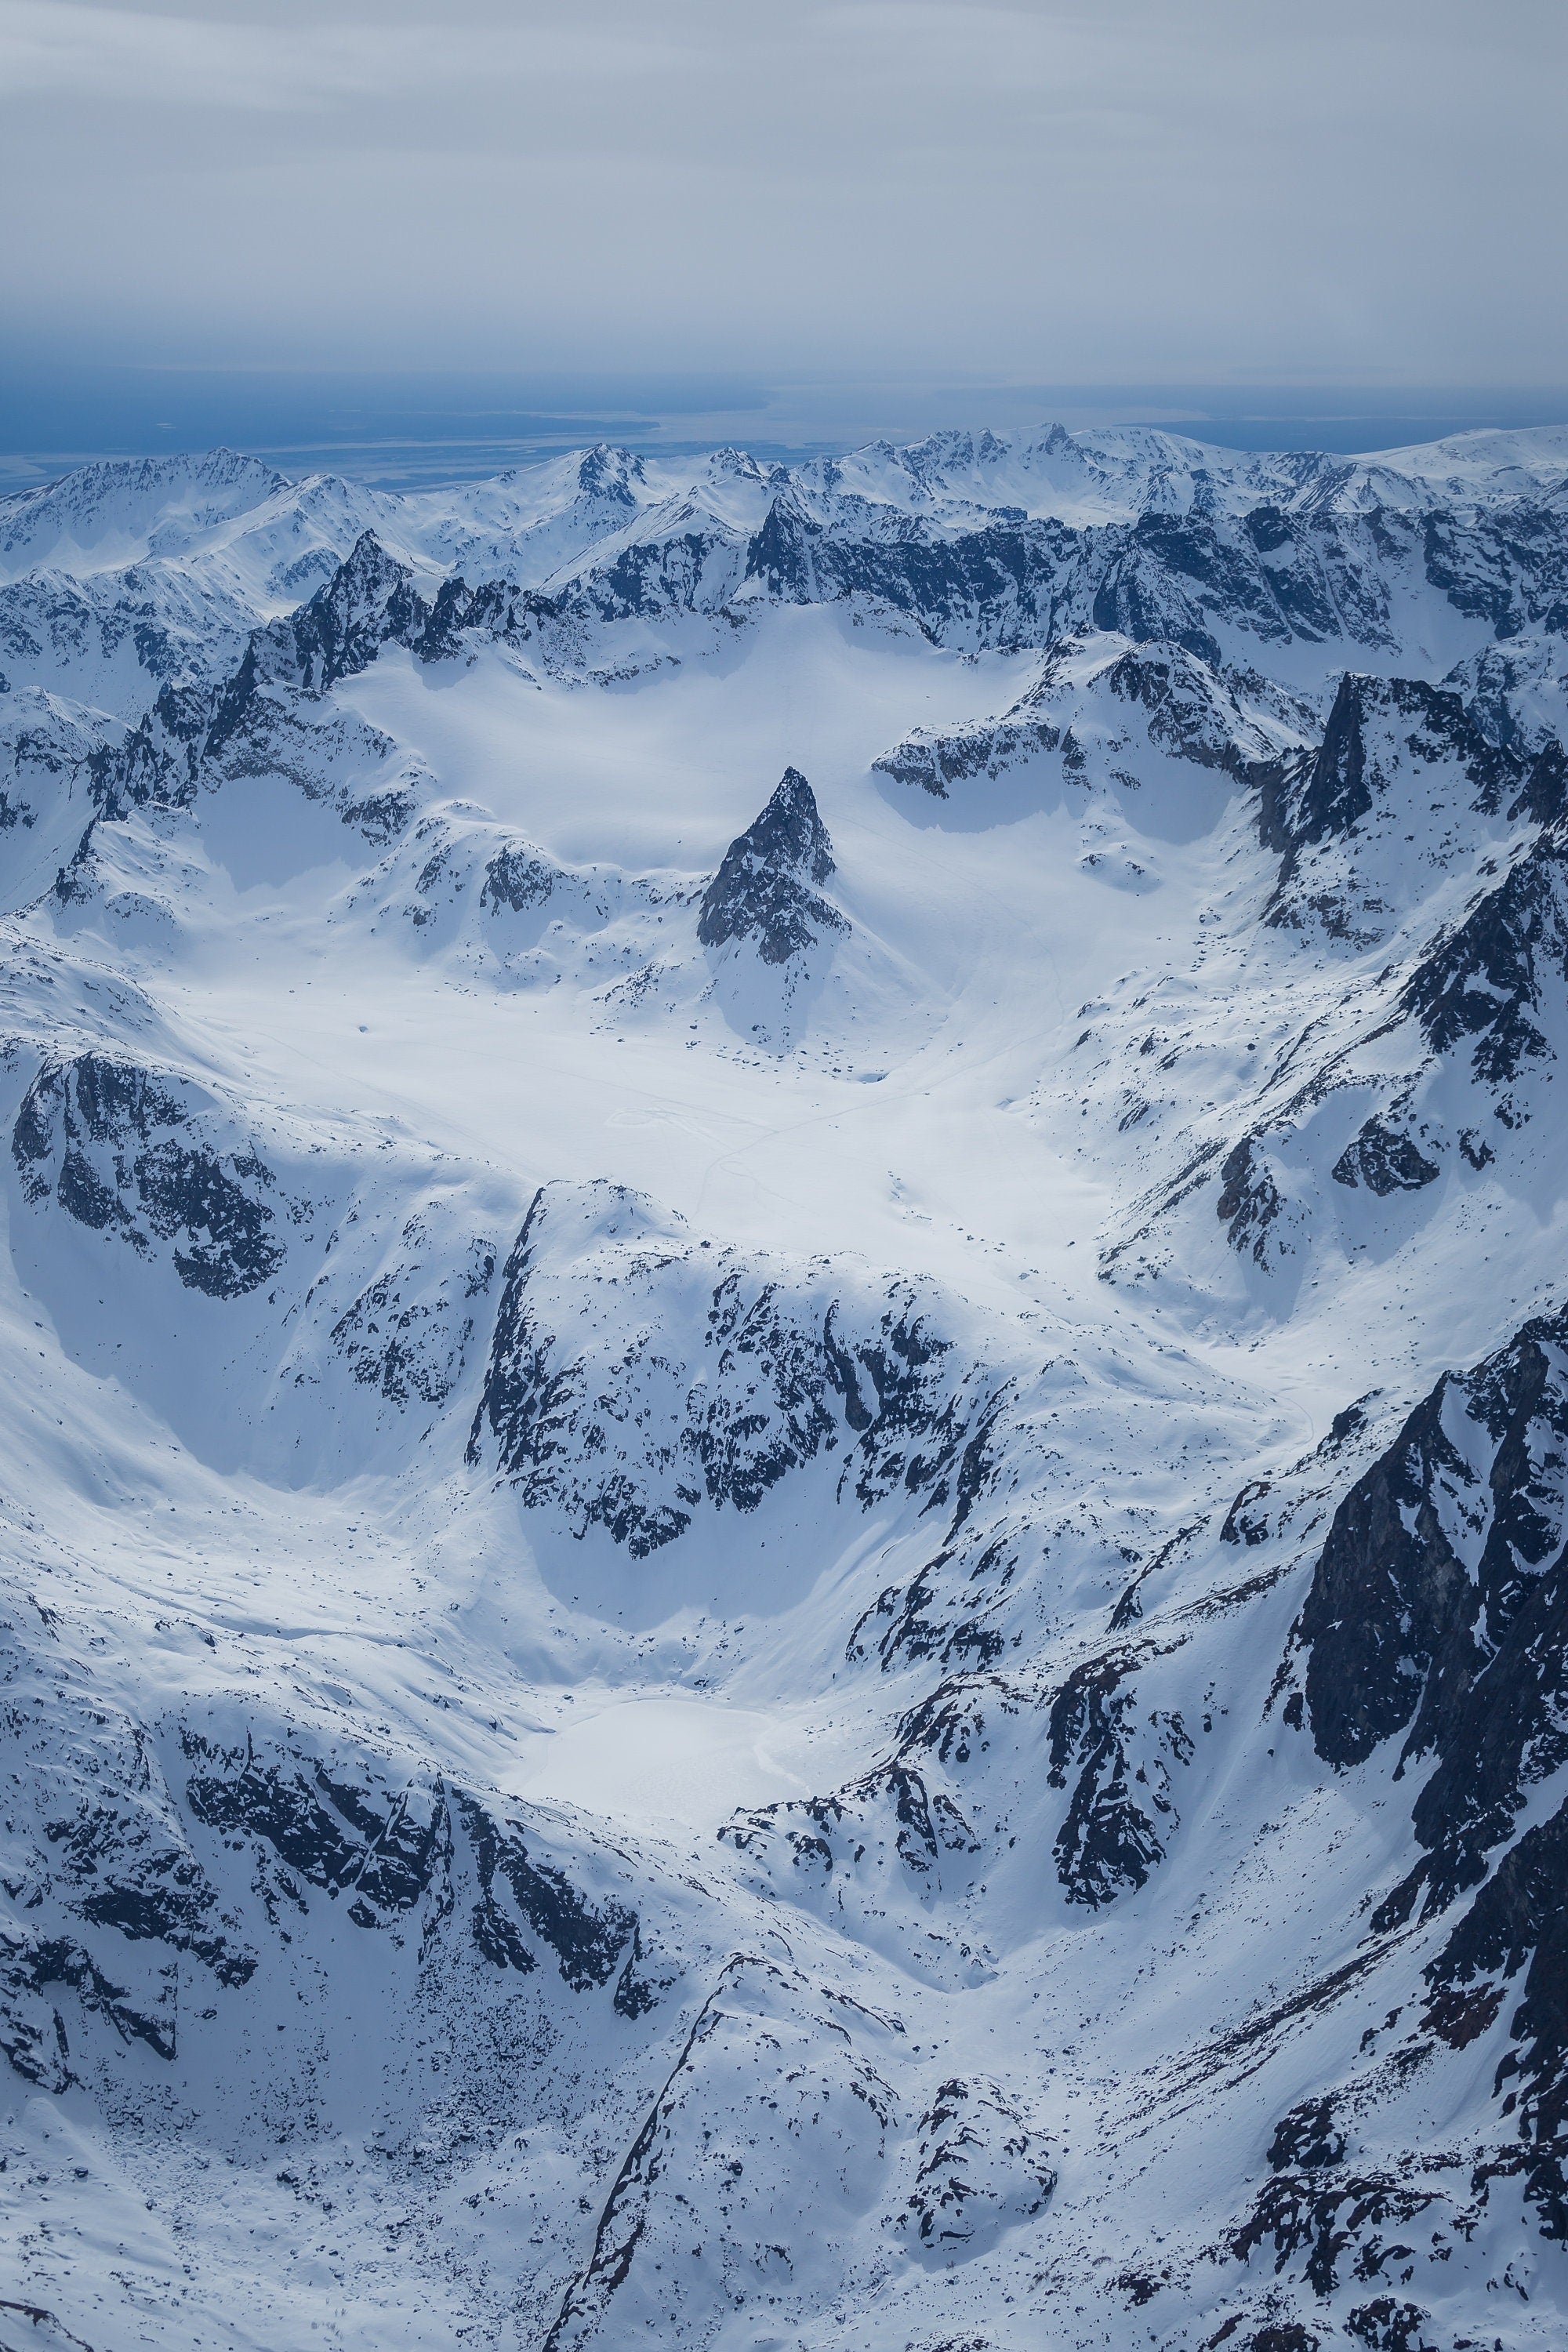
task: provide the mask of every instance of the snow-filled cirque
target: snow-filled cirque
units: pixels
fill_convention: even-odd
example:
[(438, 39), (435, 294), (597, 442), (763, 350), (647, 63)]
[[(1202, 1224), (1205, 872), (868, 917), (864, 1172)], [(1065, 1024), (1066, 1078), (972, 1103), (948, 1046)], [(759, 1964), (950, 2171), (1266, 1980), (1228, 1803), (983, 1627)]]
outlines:
[(0, 502), (3, 1772), (0, 1885), (0, 2347), (174, 2352), (633, 2352), (1504, 2351), (1563, 2344), (1568, 2303), (1568, 428), (1480, 434), (1365, 457), (1232, 454), (1147, 428), (1047, 428), (781, 464), (589, 449), (441, 492), (289, 478), (233, 453), (93, 466)]

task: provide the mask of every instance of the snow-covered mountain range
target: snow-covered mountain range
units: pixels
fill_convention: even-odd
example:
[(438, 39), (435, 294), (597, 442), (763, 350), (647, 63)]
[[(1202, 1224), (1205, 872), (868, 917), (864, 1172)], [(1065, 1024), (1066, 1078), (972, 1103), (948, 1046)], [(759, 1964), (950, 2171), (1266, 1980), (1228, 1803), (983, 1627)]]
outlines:
[(697, 2352), (1475, 2352), (1562, 2345), (1568, 2318), (1568, 429), (1483, 435), (1361, 458), (1223, 453), (1159, 431), (1045, 429), (776, 465), (595, 450), (406, 498), (232, 455), (96, 466), (0, 503), (0, 841), (5, 1803), (0, 1820), (0, 2346), (183, 2352), (693, 2349)]

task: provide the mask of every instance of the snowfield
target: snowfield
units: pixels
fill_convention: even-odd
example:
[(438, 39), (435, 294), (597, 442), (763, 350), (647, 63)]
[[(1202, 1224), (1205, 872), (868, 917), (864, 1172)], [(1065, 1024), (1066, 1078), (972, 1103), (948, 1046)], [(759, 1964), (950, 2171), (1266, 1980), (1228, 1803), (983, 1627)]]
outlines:
[(1568, 2331), (1568, 450), (1562, 431), (1481, 435), (1360, 458), (1223, 453), (1159, 432), (1048, 429), (770, 467), (732, 450), (658, 462), (605, 447), (415, 497), (281, 475), (232, 453), (92, 467), (0, 503), (0, 1266), (5, 1783), (0, 1849), (0, 2345), (177, 2352), (433, 2352), (458, 2341), (547, 2352), (1524, 2352)]

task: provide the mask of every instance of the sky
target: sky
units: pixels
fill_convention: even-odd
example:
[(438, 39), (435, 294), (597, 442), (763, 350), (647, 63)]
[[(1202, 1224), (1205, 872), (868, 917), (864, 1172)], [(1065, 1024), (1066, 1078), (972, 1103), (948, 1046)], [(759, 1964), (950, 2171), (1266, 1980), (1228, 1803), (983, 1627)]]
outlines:
[(879, 403), (917, 420), (977, 397), (1131, 407), (1230, 406), (1237, 413), (1436, 410), (1486, 421), (1500, 401), (1551, 414), (1568, 376), (1563, 256), (1568, 11), (1560, 0), (193, 0), (166, 7), (0, 0), (0, 311), (6, 322), (0, 425), (11, 444), (89, 443), (118, 410), (132, 440), (231, 412), (270, 442), (334, 434), (483, 440), (602, 413), (671, 440), (684, 419), (750, 418), (781, 444), (832, 440)]

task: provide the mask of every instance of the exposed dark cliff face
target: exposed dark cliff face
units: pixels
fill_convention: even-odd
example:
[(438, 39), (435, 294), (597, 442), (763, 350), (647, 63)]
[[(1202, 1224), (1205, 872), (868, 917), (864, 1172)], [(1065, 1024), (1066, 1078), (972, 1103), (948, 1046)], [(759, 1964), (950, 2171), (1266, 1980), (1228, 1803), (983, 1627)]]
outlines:
[(1252, 549), (1216, 530), (1211, 520), (1195, 512), (1183, 518), (1151, 513), (1139, 520), (1096, 593), (1094, 606), (1095, 624), (1141, 639), (1165, 636), (1212, 665), (1221, 660), (1221, 649), (1205, 621), (1217, 613), (1261, 638), (1286, 641), (1293, 632), (1269, 586), (1269, 575), (1252, 559)]
[(1363, 731), (1363, 690), (1371, 681), (1346, 676), (1340, 684), (1318, 754), (1300, 785), (1294, 806), (1289, 811), (1265, 804), (1263, 826), (1266, 845), (1284, 851), (1348, 829), (1372, 804), (1365, 776), (1366, 759)]
[(397, 1261), (358, 1292), (330, 1327), (330, 1350), (350, 1369), (354, 1382), (400, 1411), (421, 1407), (437, 1409), (449, 1399), (462, 1376), (476, 1326), (479, 1301), (489, 1289), (497, 1265), (494, 1247), (479, 1236), (469, 1242), (465, 1261), (436, 1261), (434, 1278), (418, 1255), (429, 1240), (417, 1216), (405, 1225)]
[(1366, 1121), (1331, 1171), (1334, 1181), (1352, 1189), (1363, 1186), (1381, 1198), (1400, 1191), (1417, 1191), (1438, 1179), (1439, 1167), (1424, 1156), (1410, 1136), (1376, 1117)]
[(552, 1860), (531, 1853), (521, 1823), (498, 1817), (477, 1796), (437, 1783), (393, 1788), (386, 1780), (316, 1756), (215, 1749), (209, 1741), (187, 1732), (183, 1745), (191, 1767), (184, 1800), (195, 1819), (214, 1831), (255, 1840), (289, 1874), (347, 1903), (347, 1917), (362, 1928), (396, 1927), (402, 1917), (424, 1909), (426, 1935), (458, 1916), (455, 1895), (471, 1866), (474, 1898), (462, 1920), (476, 1947), (493, 1966), (528, 1975), (538, 1967), (541, 1948), (552, 1954), (563, 1979), (574, 1992), (602, 1986), (624, 1968), (629, 1981), (637, 1927), (636, 1915), (615, 1900), (597, 1907)]
[[(657, 2002), (659, 1988), (644, 1965), (637, 1912), (612, 1894), (595, 1894), (574, 1874), (574, 1855), (490, 1801), (349, 1748), (331, 1754), (258, 1731), (232, 1748), (184, 1723), (163, 1736), (109, 1717), (97, 1695), (81, 1714), (81, 1757), (97, 1767), (72, 1801), (50, 1811), (62, 1758), (52, 1751), (37, 1775), (37, 1840), (28, 1843), (26, 1807), (14, 1795), (10, 1862), (29, 1916), (16, 1931), (0, 1926), (0, 2049), (25, 2080), (58, 2092), (81, 2077), (59, 2007), (62, 1992), (167, 2063), (180, 2053), (176, 1954), (199, 1969), (198, 1982), (234, 1993), (279, 1966), (315, 1895), (337, 1905), (354, 1928), (418, 1947), (421, 1967), (473, 1955), (495, 1970), (532, 1977), (544, 1963), (572, 1996), (616, 1985), (610, 2005), (621, 2019), (635, 2020)], [(41, 1728), (11, 1701), (3, 1717), (24, 1748), (39, 1747)], [(165, 1780), (157, 1759), (167, 1743), (180, 1767)], [(239, 1934), (235, 1905), (242, 1886), (251, 1935)]]
[[(1475, 877), (1470, 907), (1425, 954), (1406, 982), (1402, 1005), (1418, 1015), (1436, 1050), (1447, 1050), (1466, 1030), (1498, 1040), (1477, 1049), (1477, 1074), (1496, 1077), (1525, 1050), (1524, 1008), (1537, 998), (1542, 973), (1527, 968), (1533, 950), (1560, 962), (1561, 919), (1552, 905), (1563, 758), (1556, 743), (1529, 749), (1500, 742), (1479, 724), (1458, 693), (1415, 679), (1348, 676), (1342, 680), (1316, 759), (1262, 779), (1258, 823), (1264, 845), (1283, 854), (1279, 876), (1265, 919), (1273, 926), (1312, 929), (1358, 949), (1391, 940), (1420, 893), (1420, 875), (1434, 866)], [(1532, 844), (1514, 839), (1500, 879), (1497, 878), (1505, 826), (1532, 823), (1549, 828)]]
[(763, 813), (730, 846), (700, 903), (697, 934), (701, 945), (717, 948), (739, 940), (751, 941), (764, 962), (778, 966), (805, 952), (825, 936), (847, 929), (846, 918), (820, 891), (836, 871), (829, 838), (805, 777), (788, 768)]
[(1049, 1717), (1049, 1782), (1058, 1789), (1073, 1783), (1067, 1811), (1053, 1848), (1057, 1876), (1069, 1902), (1097, 1909), (1146, 1883), (1152, 1869), (1163, 1862), (1178, 1819), (1172, 1791), (1171, 1765), (1190, 1763), (1194, 1745), (1180, 1713), (1157, 1711), (1147, 1717), (1155, 1738), (1149, 1740), (1142, 1717), (1148, 1712), (1138, 1685), (1138, 1654), (1099, 1657), (1069, 1676), (1052, 1706)]
[(1215, 1204), (1216, 1216), (1226, 1225), (1226, 1241), (1239, 1254), (1247, 1253), (1260, 1267), (1273, 1265), (1278, 1255), (1274, 1234), (1285, 1203), (1261, 1138), (1246, 1138), (1227, 1152), (1219, 1169), (1220, 1190)]
[(1459, 614), (1486, 622), (1502, 641), (1524, 628), (1550, 628), (1566, 596), (1559, 530), (1539, 499), (1513, 531), (1490, 518), (1436, 513), (1425, 520), (1377, 504), (1353, 514), (1337, 511), (1327, 498), (1286, 510), (1267, 503), (1237, 517), (1197, 498), (1186, 514), (1149, 511), (1131, 521), (1081, 528), (998, 508), (971, 530), (935, 528), (924, 516), (868, 502), (841, 488), (826, 503), (795, 482), (779, 494), (745, 551), (745, 575), (782, 598), (816, 603), (858, 594), (908, 614), (936, 642), (1003, 646), (1041, 643), (1085, 625), (1119, 631), (1141, 642), (1165, 638), (1213, 664), (1222, 659), (1222, 638), (1248, 640), (1259, 648), (1341, 643), (1387, 651), (1397, 643), (1390, 586), (1394, 578), (1436, 588)]
[[(894, 1286), (876, 1301), (792, 1290), (747, 1260), (709, 1257), (684, 1237), (642, 1227), (644, 1203), (617, 1187), (542, 1189), (507, 1261), (482, 1391), (468, 1440), (468, 1462), (492, 1461), (530, 1507), (555, 1510), (576, 1535), (596, 1525), (640, 1558), (683, 1535), (700, 1505), (750, 1513), (787, 1475), (849, 1444), (839, 1481), (868, 1504), (898, 1482), (947, 1495), (946, 1474), (971, 1431), (952, 1395), (952, 1343), (934, 1330), (909, 1286)], [(612, 1272), (637, 1320), (614, 1333), (597, 1328), (580, 1286), (585, 1264)]]
[[(1307, 755), (1289, 721), (1268, 723), (1247, 701), (1247, 679), (1212, 667), (1189, 650), (1169, 644), (1117, 651), (1117, 642), (1080, 633), (1054, 645), (1029, 689), (998, 718), (941, 732), (917, 729), (873, 762), (875, 771), (947, 800), (971, 777), (1000, 774), (1060, 751), (1063, 778), (1084, 779), (1087, 764), (1079, 737), (1087, 723), (1097, 734), (1108, 775), (1139, 767), (1144, 749), (1230, 776), (1277, 797), (1284, 778)], [(1311, 716), (1303, 707), (1291, 714), (1295, 725), (1310, 729)]]
[(447, 658), (458, 649), (463, 630), (472, 627), (510, 640), (534, 618), (556, 612), (548, 600), (499, 584), (470, 590), (460, 577), (445, 580), (428, 604), (415, 587), (413, 572), (388, 554), (370, 530), (303, 606), (252, 632), (237, 667), (216, 683), (168, 681), (122, 748), (103, 756), (98, 763), (99, 793), (106, 814), (142, 802), (188, 803), (199, 779), (240, 736), (266, 731), (266, 719), (258, 709), (270, 693), (321, 698), (335, 684), (371, 667), (385, 646), (402, 646), (427, 662)]
[(1248, 741), (1247, 718), (1228, 681), (1199, 666), (1195, 657), (1183, 664), (1166, 652), (1123, 653), (1106, 674), (1106, 688), (1116, 699), (1139, 708), (1145, 715), (1149, 740), (1156, 748), (1205, 767), (1219, 769), (1248, 783), (1275, 772), (1276, 761), (1259, 758), (1255, 741)]
[(274, 1176), (254, 1150), (216, 1151), (196, 1124), (187, 1087), (171, 1086), (142, 1066), (87, 1054), (68, 1065), (46, 1064), (25, 1095), (13, 1129), (10, 1151), (26, 1200), (37, 1205), (53, 1199), (76, 1223), (118, 1238), (145, 1257), (158, 1242), (167, 1242), (181, 1283), (213, 1298), (233, 1298), (256, 1289), (276, 1272), (286, 1255), (280, 1223), (289, 1205), (279, 1195)]
[(1529, 1108), (1514, 1088), (1530, 1064), (1553, 1060), (1542, 1011), (1568, 977), (1568, 896), (1564, 896), (1568, 845), (1555, 824), (1440, 938), (1416, 965), (1403, 991), (1402, 1005), (1416, 1018), (1434, 1051), (1447, 1054), (1469, 1040), (1469, 1066), (1482, 1084), (1506, 1092), (1507, 1124), (1529, 1118)]
[(487, 865), (480, 902), (518, 913), (542, 907), (552, 896), (561, 874), (558, 866), (537, 852), (524, 846), (510, 846), (498, 853)]
[(1549, 1605), (1564, 1535), (1563, 1449), (1568, 1437), (1568, 1326), (1558, 1318), (1531, 1321), (1503, 1349), (1466, 1375), (1447, 1375), (1409, 1417), (1394, 1444), (1356, 1483), (1335, 1514), (1300, 1622), (1300, 1640), (1310, 1654), (1305, 1691), (1314, 1742), (1321, 1756), (1342, 1767), (1361, 1760), (1397, 1731), (1408, 1730), (1407, 1756), (1446, 1750), (1459, 1736), (1468, 1694), (1489, 1674), (1492, 1714), (1522, 1663), (1510, 1654), (1510, 1631), (1527, 1613)]
[[(1568, 1318), (1531, 1320), (1507, 1346), (1467, 1374), (1445, 1376), (1337, 1510), (1297, 1632), (1308, 1653), (1305, 1705), (1317, 1752), (1341, 1768), (1363, 1761), (1403, 1731), (1396, 1770), (1433, 1759), (1411, 1813), (1422, 1857), (1372, 1916), (1374, 1933), (1398, 1929), (1419, 1906), (1427, 1917), (1485, 1881), (1427, 1972), (1426, 2028), (1456, 2049), (1489, 2029), (1509, 2003), (1508, 2044), (1497, 2066), (1496, 2090), (1531, 2148), (1525, 2164), (1525, 2192), (1541, 2209), (1549, 2235), (1568, 2236), (1568, 1807), (1536, 1823), (1492, 1866), (1536, 1790), (1568, 1758)], [(1521, 1994), (1506, 1988), (1524, 1969)]]
[(935, 642), (1010, 646), (1047, 643), (1089, 614), (1077, 608), (1070, 592), (1080, 535), (1060, 523), (999, 520), (959, 536), (929, 532), (915, 518), (887, 519), (887, 511), (850, 499), (839, 501), (829, 527), (792, 488), (778, 498), (745, 551), (744, 577), (763, 583), (772, 596), (794, 603), (829, 603), (858, 595), (907, 614)]
[[(1548, 1820), (1531, 1828), (1503, 1859), (1426, 1972), (1429, 1993), (1426, 2021), (1439, 2038), (1457, 2049), (1487, 2032), (1507, 2005), (1510, 2043), (1497, 2066), (1494, 2088), (1505, 2114), (1517, 2114), (1526, 2196), (1541, 2212), (1544, 2235), (1568, 2240), (1568, 1807), (1561, 1807)], [(1523, 1986), (1510, 1990), (1523, 1970)]]
[(1270, 920), (1291, 920), (1289, 887), (1310, 850), (1351, 834), (1396, 786), (1402, 772), (1442, 770), (1452, 781), (1445, 787), (1478, 812), (1492, 813), (1549, 794), (1549, 780), (1535, 777), (1536, 761), (1496, 745), (1468, 714), (1459, 695), (1419, 679), (1346, 675), (1340, 683), (1315, 759), (1276, 784), (1266, 784), (1260, 808), (1260, 828), (1265, 845), (1284, 854), (1285, 863)]
[(251, 641), (250, 656), (258, 681), (295, 686), (320, 694), (342, 678), (367, 668), (388, 641), (408, 645), (422, 634), (429, 619), (428, 609), (415, 589), (412, 572), (386, 553), (372, 532), (366, 531), (332, 576), (297, 614), (272, 624)]

